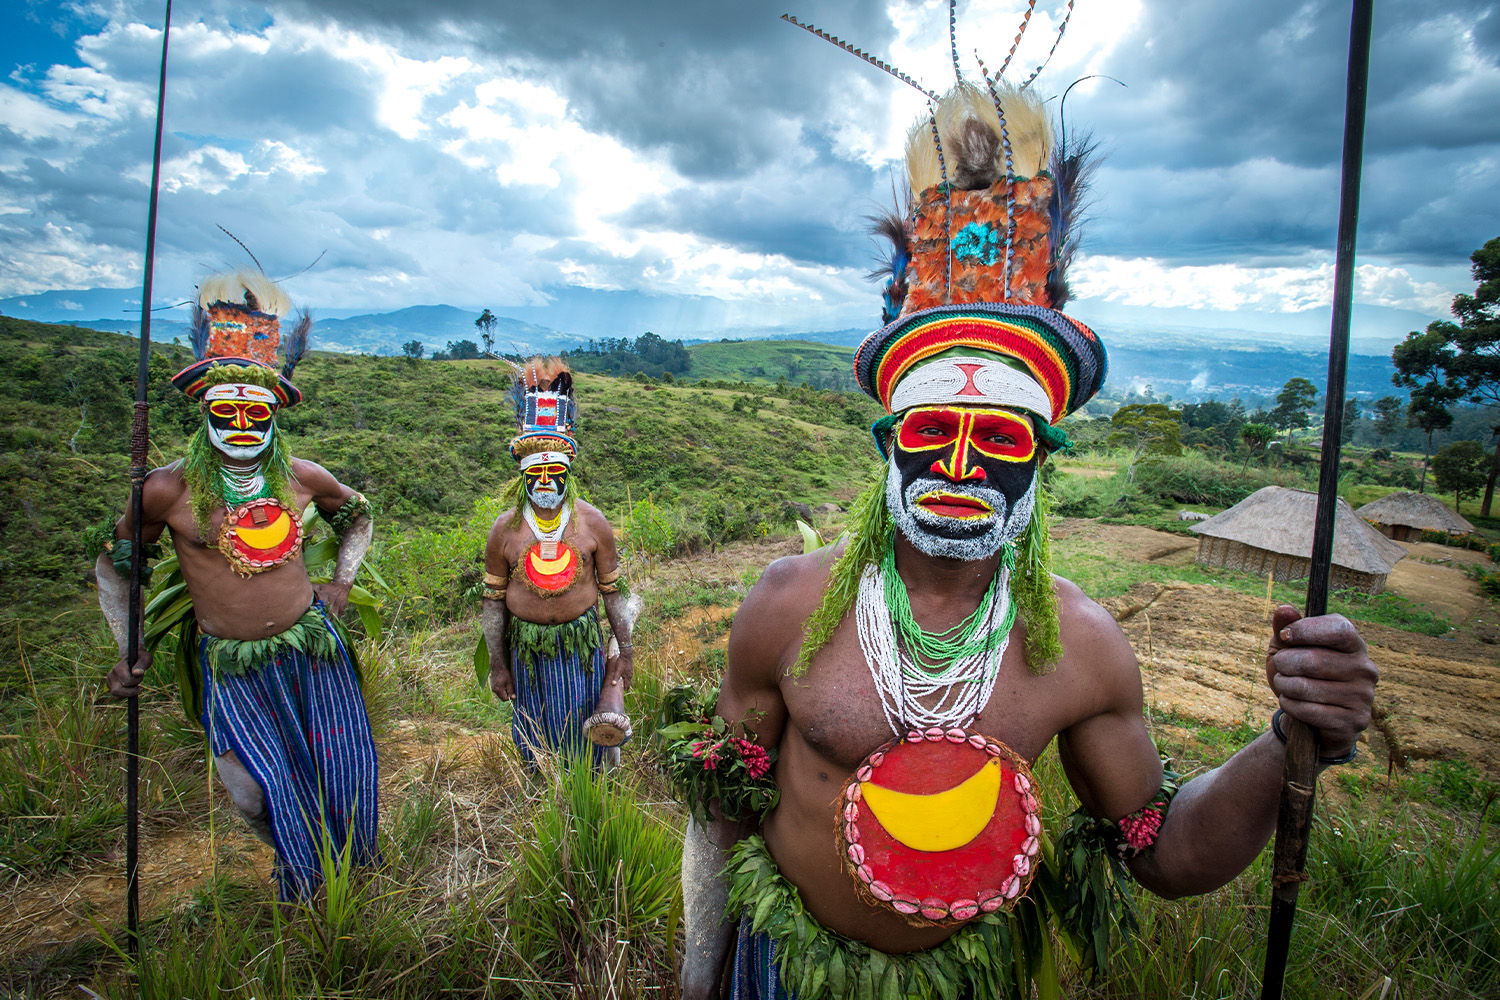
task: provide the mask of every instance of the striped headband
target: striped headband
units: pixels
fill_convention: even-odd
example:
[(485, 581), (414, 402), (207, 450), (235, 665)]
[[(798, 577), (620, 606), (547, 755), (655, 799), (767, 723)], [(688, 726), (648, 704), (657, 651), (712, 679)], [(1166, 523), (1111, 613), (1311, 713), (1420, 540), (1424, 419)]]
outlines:
[(1009, 303), (969, 303), (937, 306), (912, 312), (870, 335), (857, 350), (853, 364), (858, 385), (892, 413), (896, 386), (920, 362), (953, 348), (965, 348), (1003, 355), (1021, 362), (1048, 398), (1048, 423), (1055, 423), (1084, 404), (1102, 388), (1107, 369), (1107, 355), (1101, 342), (1089, 328), (1054, 309)]

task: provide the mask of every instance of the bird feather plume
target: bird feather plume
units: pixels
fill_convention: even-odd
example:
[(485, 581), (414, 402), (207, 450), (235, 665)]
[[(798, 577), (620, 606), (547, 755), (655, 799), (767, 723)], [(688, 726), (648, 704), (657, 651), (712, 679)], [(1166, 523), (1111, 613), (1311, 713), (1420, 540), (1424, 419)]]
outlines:
[(195, 301), (192, 308), (191, 328), (189, 332), (189, 342), (194, 358), (199, 361), (203, 360), (207, 352), (211, 330), (209, 312)]
[(1047, 287), (1053, 308), (1062, 309), (1069, 299), (1070, 293), (1066, 272), (1079, 246), (1078, 230), (1086, 204), (1088, 183), (1099, 160), (1097, 143), (1090, 135), (1070, 136), (1066, 134), (1054, 151), (1050, 171), (1054, 178), (1054, 190), (1049, 208), (1052, 263), (1048, 278)]
[(199, 283), (198, 304), (204, 308), (217, 301), (243, 304), (256, 311), (280, 316), (291, 310), (289, 298), (274, 281), (263, 273), (241, 270), (233, 272), (210, 274)]
[(310, 333), (313, 323), (310, 313), (306, 310), (301, 310), (296, 323), (282, 342), (285, 353), (285, 362), (282, 369), (282, 377), (290, 379), (293, 371), (308, 350)]
[[(988, 188), (1006, 175), (1000, 118), (989, 93), (970, 83), (961, 81), (937, 103), (934, 114), (948, 163), (948, 178), (956, 188), (968, 190)], [(1005, 127), (1011, 143), (1013, 171), (1017, 177), (1031, 177), (1048, 166), (1051, 155), (1052, 131), (1040, 98), (1001, 83), (996, 89), (1005, 114)], [(943, 171), (928, 121), (918, 120), (909, 131), (907, 143), (907, 169), (914, 197), (943, 181)]]

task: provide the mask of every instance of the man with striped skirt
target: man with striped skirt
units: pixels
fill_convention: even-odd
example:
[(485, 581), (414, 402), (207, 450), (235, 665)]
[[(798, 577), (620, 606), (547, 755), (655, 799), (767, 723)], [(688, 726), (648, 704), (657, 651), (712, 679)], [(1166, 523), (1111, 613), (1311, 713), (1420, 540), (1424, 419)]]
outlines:
[[(373, 534), (368, 502), (316, 463), (292, 458), (275, 416), (302, 397), (288, 377), (306, 346), (309, 323), (305, 313), (288, 339), (286, 363), (278, 371), (279, 317), (289, 307), (281, 290), (261, 273), (213, 275), (201, 284), (192, 340), (197, 360), (172, 381), (203, 407), (204, 423), (189, 442), (187, 458), (151, 472), (144, 485), (142, 540), (154, 544), (168, 528), (192, 608), (180, 637), (188, 666), (178, 677), (205, 729), (220, 779), (254, 832), (276, 850), (276, 874), (282, 899), (308, 898), (322, 881), (326, 863), (347, 855), (356, 864), (376, 861), (377, 760), (354, 660), (337, 623)], [(121, 658), (107, 675), (108, 690), (118, 698), (137, 696), (152, 656), (142, 648), (133, 671), (126, 663), (130, 519), (129, 511), (116, 524), (96, 563), (101, 606), (121, 648)], [(306, 536), (301, 514), (313, 503), (341, 540), (332, 581), (313, 585), (302, 555)]]
[[(512, 735), (525, 761), (534, 763), (539, 752), (556, 753), (568, 763), (588, 757), (596, 768), (619, 760), (619, 748), (632, 734), (623, 699), (633, 677), (632, 616), (621, 586), (619, 561), (611, 526), (600, 511), (577, 497), (570, 466), (578, 448), (572, 432), (577, 418), (570, 371), (557, 359), (537, 359), (518, 367), (512, 389), (520, 429), (510, 448), (522, 472), (506, 495), (514, 504), (497, 518), (487, 541), (482, 624), (490, 664), (489, 685), (498, 698), (513, 703)], [(614, 635), (607, 655), (595, 607), (601, 596)]]

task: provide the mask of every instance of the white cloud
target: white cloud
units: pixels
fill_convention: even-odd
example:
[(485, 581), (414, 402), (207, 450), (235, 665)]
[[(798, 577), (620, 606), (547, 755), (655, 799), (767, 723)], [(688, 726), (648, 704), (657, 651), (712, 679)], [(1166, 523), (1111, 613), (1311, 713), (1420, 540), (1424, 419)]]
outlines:
[[(1084, 299), (1098, 299), (1122, 305), (1162, 308), (1182, 308), (1228, 312), (1243, 310), (1272, 313), (1293, 313), (1329, 307), (1333, 298), (1334, 266), (1328, 262), (1300, 267), (1248, 267), (1230, 264), (1170, 266), (1149, 258), (1126, 259), (1093, 255), (1079, 260), (1070, 272), (1075, 296)], [(1356, 265), (1354, 302), (1429, 313), (1446, 313), (1454, 291), (1435, 282), (1418, 280), (1405, 268), (1371, 264)]]

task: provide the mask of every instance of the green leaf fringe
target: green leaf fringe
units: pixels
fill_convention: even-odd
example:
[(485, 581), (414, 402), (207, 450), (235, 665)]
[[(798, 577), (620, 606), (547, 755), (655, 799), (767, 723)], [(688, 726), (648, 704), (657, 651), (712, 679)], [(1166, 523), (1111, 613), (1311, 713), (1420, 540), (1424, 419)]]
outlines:
[(881, 474), (853, 503), (848, 526), (849, 540), (833, 567), (820, 604), (804, 626), (804, 642), (791, 671), (792, 676), (801, 677), (806, 673), (816, 652), (826, 645), (855, 604), (860, 579), (867, 565), (878, 565), (892, 542), (894, 522), (886, 507), (884, 492), (889, 463), (881, 467)]
[(232, 639), (209, 636), (206, 650), (207, 664), (216, 676), (240, 676), (274, 659), (280, 650), (287, 648), (296, 649), (316, 659), (331, 659), (337, 656), (337, 644), (333, 635), (328, 629), (323, 615), (316, 605), (311, 607), (285, 631), (274, 636), (250, 640)]
[(1026, 629), (1025, 646), (1026, 659), (1031, 672), (1036, 675), (1048, 674), (1056, 665), (1062, 654), (1057, 603), (1051, 571), (1051, 553), (1049, 528), (1050, 498), (1046, 488), (1039, 479), (1033, 515), (1017, 546), (1017, 566), (1011, 580), (1011, 591)]
[(541, 661), (554, 659), (560, 656), (576, 656), (586, 672), (592, 672), (592, 654), (604, 644), (596, 612), (591, 608), (584, 615), (571, 621), (553, 625), (540, 624), (523, 620), (510, 614), (507, 629), (507, 641), (514, 661), (518, 661), (527, 669), (529, 677), (535, 677), (536, 666)]

